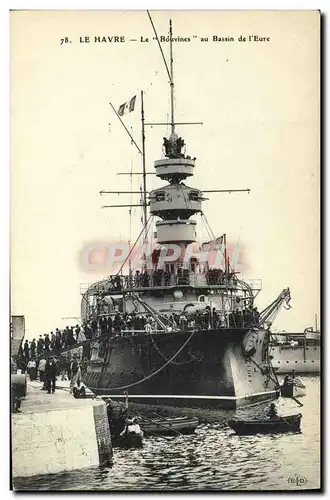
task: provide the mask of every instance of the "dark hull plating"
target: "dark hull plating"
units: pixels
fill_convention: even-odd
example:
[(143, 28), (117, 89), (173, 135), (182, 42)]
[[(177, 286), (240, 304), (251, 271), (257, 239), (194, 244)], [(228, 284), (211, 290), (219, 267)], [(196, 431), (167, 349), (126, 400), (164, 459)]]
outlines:
[(128, 391), (130, 400), (139, 403), (176, 406), (232, 408), (275, 398), (277, 388), (271, 366), (266, 360), (265, 351), (266, 335), (263, 329), (220, 329), (193, 332), (189, 331), (161, 334), (145, 334), (128, 337), (114, 337), (103, 346), (101, 341), (95, 342), (92, 351), (92, 358), (83, 377), (84, 383), (97, 394), (108, 395), (113, 398), (124, 398), (124, 391)]

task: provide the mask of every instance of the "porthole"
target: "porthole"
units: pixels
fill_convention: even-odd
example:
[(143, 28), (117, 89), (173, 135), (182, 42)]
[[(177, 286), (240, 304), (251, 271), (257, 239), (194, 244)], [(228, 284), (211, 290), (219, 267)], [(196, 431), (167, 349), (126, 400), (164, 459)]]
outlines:
[(280, 363), (280, 361), (277, 362)]
[(314, 363), (314, 360), (312, 360), (312, 363)]
[(289, 361), (285, 361), (288, 363), (289, 363)]
[(297, 361), (294, 362), (297, 363)]

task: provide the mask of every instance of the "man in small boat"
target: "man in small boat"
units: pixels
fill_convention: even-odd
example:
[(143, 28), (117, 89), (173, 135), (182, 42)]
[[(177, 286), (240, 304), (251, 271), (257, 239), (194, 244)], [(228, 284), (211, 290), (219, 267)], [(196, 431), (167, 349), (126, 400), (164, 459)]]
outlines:
[(278, 418), (278, 414), (277, 412), (276, 405), (273, 403), (271, 403), (268, 413), (268, 415), (270, 419), (274, 419)]
[(119, 436), (122, 431), (125, 430), (126, 425), (127, 413), (127, 409), (120, 403), (113, 401), (108, 397), (105, 401), (107, 407), (107, 411), (110, 428), (111, 435), (115, 436)]
[(125, 425), (125, 427), (120, 434), (122, 436), (126, 435), (129, 433), (134, 433), (138, 435), (140, 435), (142, 432), (139, 424), (136, 417), (132, 417), (134, 418), (126, 418)]

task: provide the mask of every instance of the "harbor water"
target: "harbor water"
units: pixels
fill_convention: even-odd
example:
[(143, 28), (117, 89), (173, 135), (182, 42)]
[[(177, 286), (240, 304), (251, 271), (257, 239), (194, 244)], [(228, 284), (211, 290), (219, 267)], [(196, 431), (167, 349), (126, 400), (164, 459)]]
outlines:
[(300, 377), (307, 388), (307, 395), (300, 400), (305, 405), (301, 408), (290, 403), (290, 407), (303, 414), (300, 434), (291, 433), (275, 435), (238, 436), (228, 427), (221, 416), (220, 423), (215, 421), (200, 425), (194, 435), (167, 437), (150, 437), (146, 438), (142, 449), (129, 450), (115, 449), (113, 467), (104, 469), (95, 468), (53, 475), (40, 476), (14, 481), (14, 489), (19, 490), (71, 490), (172, 491), (197, 490), (202, 491), (215, 490), (293, 490), (316, 489), (320, 488), (320, 377)]

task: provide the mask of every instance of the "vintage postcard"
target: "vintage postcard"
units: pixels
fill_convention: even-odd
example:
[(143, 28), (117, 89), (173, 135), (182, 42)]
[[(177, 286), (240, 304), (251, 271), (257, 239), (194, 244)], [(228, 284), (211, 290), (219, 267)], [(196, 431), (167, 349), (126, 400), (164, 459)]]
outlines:
[(266, 11), (38, 11), (11, 11), (11, 402), (12, 488), (16, 490), (153, 491), (303, 491), (320, 489), (320, 368), (321, 346), (320, 301), (320, 12), (316, 10)]

